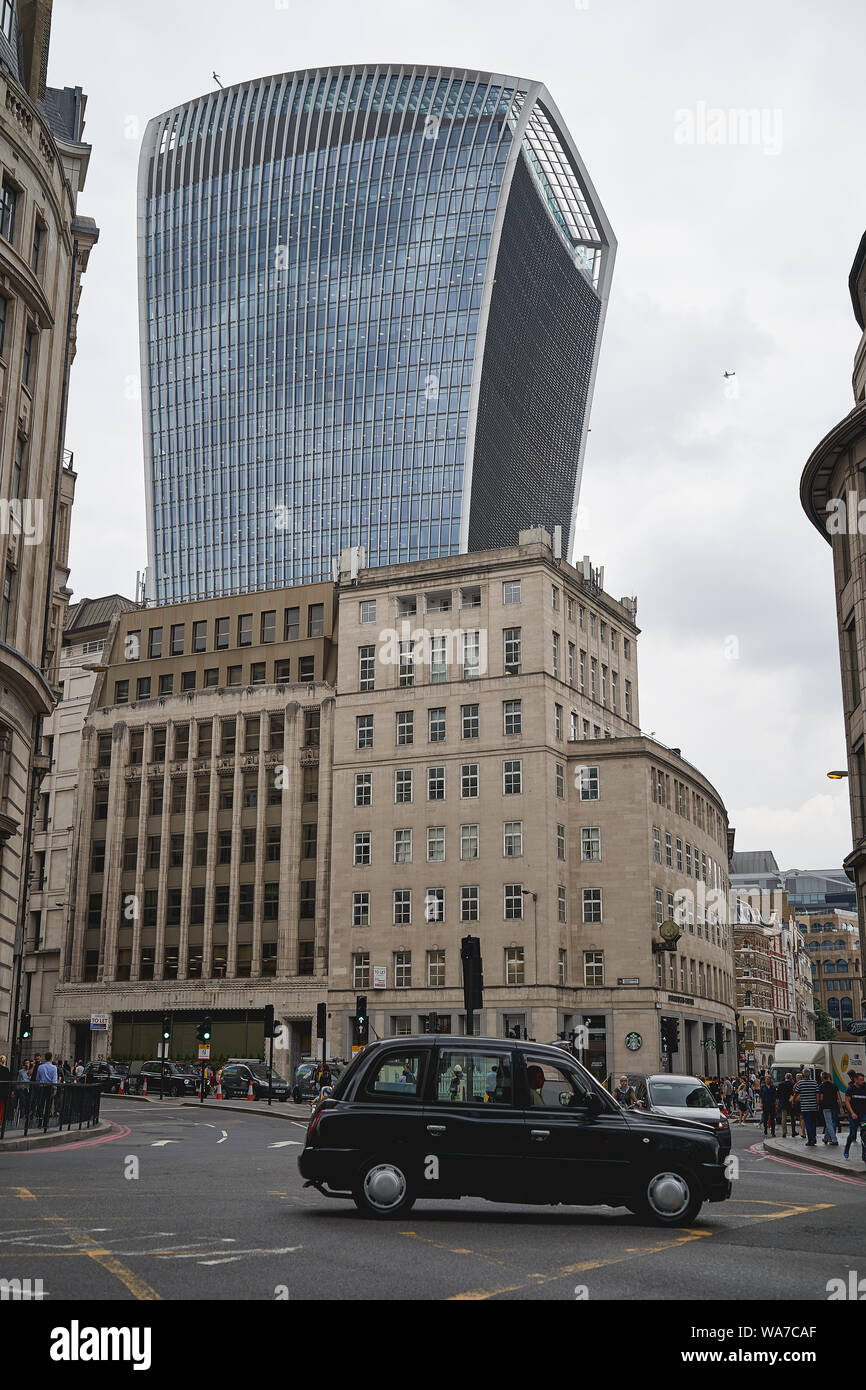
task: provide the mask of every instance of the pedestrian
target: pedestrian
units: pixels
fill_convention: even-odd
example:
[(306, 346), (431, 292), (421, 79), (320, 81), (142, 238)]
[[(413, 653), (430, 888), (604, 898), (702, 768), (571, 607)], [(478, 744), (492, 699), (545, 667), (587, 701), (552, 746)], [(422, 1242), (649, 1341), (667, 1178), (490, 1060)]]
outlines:
[(817, 1142), (816, 1137), (816, 1127), (819, 1109), (818, 1098), (818, 1084), (806, 1073), (795, 1085), (794, 1095), (799, 1096), (801, 1116), (807, 1134), (806, 1147), (815, 1147)]
[(85, 1078), (85, 1068), (83, 1060), (79, 1059), (76, 1064), (74, 1070), (74, 1077), (76, 1082), (80, 1084), (84, 1082)]
[(628, 1077), (624, 1074), (619, 1077), (619, 1084), (613, 1093), (614, 1097), (623, 1108), (631, 1109), (636, 1107), (637, 1103), (637, 1099), (635, 1091), (628, 1081)]
[(733, 1107), (734, 1099), (734, 1092), (732, 1082), (730, 1078), (726, 1076), (722, 1089), (722, 1103), (728, 1115), (730, 1115)]
[(821, 1083), (819, 1089), (819, 1104), (824, 1116), (825, 1126), (824, 1143), (829, 1146), (838, 1146), (837, 1133), (837, 1126), (839, 1115), (839, 1109), (838, 1090), (829, 1072), (823, 1071), (821, 1077)]
[(7, 1058), (5, 1054), (0, 1054), (0, 1081), (7, 1081), (11, 1080), (11, 1073), (7, 1065)]
[(794, 1080), (792, 1074), (788, 1072), (777, 1088), (779, 1111), (782, 1129), (782, 1137), (786, 1139), (788, 1123), (790, 1122), (792, 1140), (797, 1137), (795, 1116), (792, 1104), (792, 1098), (794, 1087)]
[(775, 1138), (775, 1130), (776, 1110), (778, 1099), (777, 1089), (769, 1072), (767, 1072), (759, 1091), (762, 1107), (762, 1119), (763, 1131), (766, 1138), (768, 1125), (770, 1126), (771, 1136)]
[(866, 1078), (862, 1072), (858, 1072), (846, 1091), (846, 1106), (849, 1116), (849, 1136), (845, 1150), (845, 1157), (849, 1157), (849, 1151), (856, 1135), (857, 1127), (859, 1127), (862, 1160), (866, 1164)]
[(745, 1080), (741, 1080), (737, 1094), (736, 1101), (738, 1116), (738, 1125), (742, 1125), (746, 1118), (749, 1107), (749, 1103), (747, 1086)]

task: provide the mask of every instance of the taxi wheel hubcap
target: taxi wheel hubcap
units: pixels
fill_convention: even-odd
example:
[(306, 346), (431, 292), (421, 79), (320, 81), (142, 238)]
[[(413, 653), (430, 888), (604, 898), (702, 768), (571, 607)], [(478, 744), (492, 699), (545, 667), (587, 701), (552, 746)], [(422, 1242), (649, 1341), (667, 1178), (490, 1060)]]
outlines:
[(664, 1172), (653, 1176), (648, 1187), (648, 1200), (653, 1210), (663, 1216), (677, 1216), (684, 1212), (688, 1206), (690, 1195), (688, 1183), (681, 1175), (671, 1172)]
[(381, 1210), (387, 1210), (396, 1207), (405, 1196), (407, 1188), (405, 1176), (399, 1169), (390, 1164), (381, 1164), (369, 1169), (364, 1180), (364, 1194), (371, 1205)]

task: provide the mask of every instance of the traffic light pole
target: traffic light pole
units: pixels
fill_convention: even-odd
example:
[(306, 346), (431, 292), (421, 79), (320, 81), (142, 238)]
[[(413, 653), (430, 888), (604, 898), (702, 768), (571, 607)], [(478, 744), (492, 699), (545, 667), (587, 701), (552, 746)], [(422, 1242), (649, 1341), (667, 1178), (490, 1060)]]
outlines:
[(272, 1103), (273, 1069), (274, 1047), (274, 1037), (272, 1031), (269, 1042), (269, 1060), (268, 1083), (268, 1106), (270, 1107)]

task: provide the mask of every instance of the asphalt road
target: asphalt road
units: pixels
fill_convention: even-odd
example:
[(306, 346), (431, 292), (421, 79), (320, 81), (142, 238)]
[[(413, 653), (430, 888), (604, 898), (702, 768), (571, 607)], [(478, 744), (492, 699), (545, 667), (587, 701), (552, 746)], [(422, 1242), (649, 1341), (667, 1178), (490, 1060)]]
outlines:
[(158, 1107), (106, 1097), (102, 1115), (117, 1126), (109, 1137), (0, 1157), (0, 1278), (42, 1279), (44, 1299), (141, 1300), (407, 1299), (730, 1300), (757, 1306), (790, 1299), (827, 1300), (827, 1280), (866, 1270), (866, 1171), (858, 1158), (850, 1176), (833, 1176), (762, 1155), (756, 1126), (733, 1131), (740, 1172), (731, 1201), (704, 1207), (693, 1229), (671, 1231), (643, 1225), (628, 1212), (603, 1208), (505, 1207), (474, 1200), (446, 1203), (422, 1201), (402, 1220), (380, 1223), (362, 1219), (352, 1204), (327, 1199), (302, 1186), (295, 1162), (304, 1138), (305, 1108), (281, 1123), (254, 1113), (220, 1112), (165, 1102)]

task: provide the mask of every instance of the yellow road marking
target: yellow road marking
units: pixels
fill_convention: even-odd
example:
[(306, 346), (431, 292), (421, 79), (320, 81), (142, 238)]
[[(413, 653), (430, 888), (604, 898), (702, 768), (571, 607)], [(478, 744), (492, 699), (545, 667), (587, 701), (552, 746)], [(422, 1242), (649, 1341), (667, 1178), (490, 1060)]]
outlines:
[(37, 1199), (35, 1195), (27, 1187), (12, 1187), (10, 1190), (18, 1196), (23, 1201), (36, 1201)]
[(142, 1279), (84, 1232), (79, 1231), (67, 1224), (67, 1218), (55, 1215), (49, 1215), (42, 1218), (46, 1222), (63, 1224), (66, 1232), (71, 1241), (80, 1247), (79, 1253), (90, 1258), (115, 1277), (140, 1301), (162, 1301), (161, 1296)]
[[(544, 1283), (614, 1265), (647, 1255), (657, 1254), (702, 1239), (707, 1239), (719, 1234), (719, 1230), (707, 1230), (699, 1228), (683, 1228), (682, 1233), (678, 1238), (660, 1242), (652, 1246), (630, 1248), (622, 1255), (586, 1261), (563, 1267), (548, 1275), (529, 1275), (524, 1282), (490, 1290), (474, 1290), (450, 1296), (446, 1301), (481, 1301), (530, 1287), (530, 1280)], [(784, 1208), (777, 1212), (748, 1214), (750, 1224), (758, 1221), (780, 1219), (815, 1211), (829, 1209), (834, 1204), (792, 1205), (755, 1201), (754, 1204), (778, 1206)], [(444, 1245), (437, 1248), (450, 1249)], [(737, 1199), (744, 1202), (752, 1199)], [(490, 1257), (478, 1256), (484, 1260)], [(500, 1264), (504, 1261), (493, 1261)]]

